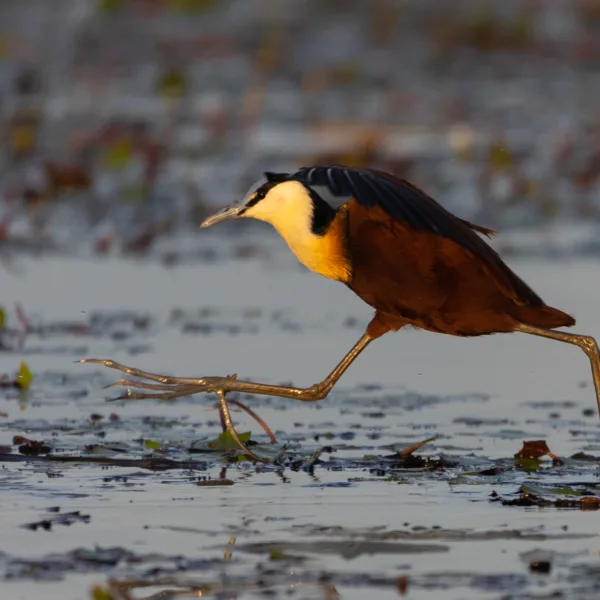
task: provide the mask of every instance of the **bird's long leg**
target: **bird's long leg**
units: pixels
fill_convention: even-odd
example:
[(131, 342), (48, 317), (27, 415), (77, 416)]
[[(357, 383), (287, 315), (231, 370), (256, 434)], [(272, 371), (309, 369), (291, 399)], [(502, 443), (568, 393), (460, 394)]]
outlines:
[[(230, 432), (233, 438), (244, 453), (258, 461), (265, 461), (246, 447), (239, 437), (232, 421), (225, 395), (230, 392), (237, 392), (284, 397), (306, 401), (317, 401), (325, 398), (342, 375), (365, 348), (375, 337), (365, 333), (324, 380), (307, 388), (298, 388), (286, 386), (277, 386), (238, 380), (236, 376), (192, 378), (173, 377), (151, 373), (124, 365), (111, 360), (97, 359), (83, 359), (78, 362), (100, 364), (125, 373), (133, 377), (137, 377), (158, 383), (139, 382), (134, 379), (124, 378), (115, 383), (128, 389), (119, 399), (136, 399), (151, 398), (167, 400), (203, 392), (213, 392), (219, 396), (221, 422), (225, 429)], [(260, 424), (273, 442), (275, 438), (270, 430), (260, 418), (243, 404), (236, 401), (237, 405), (244, 410)], [(129, 388), (152, 390), (162, 390), (163, 393), (135, 392)]]
[(262, 462), (268, 462), (268, 460), (260, 457), (246, 447), (246, 446), (239, 437), (239, 436), (231, 418), (229, 408), (225, 396), (225, 392), (221, 391), (216, 392), (219, 398), (220, 408), (219, 406), (220, 415), (226, 431), (229, 431), (232, 437), (242, 451), (255, 460)]
[(598, 344), (594, 338), (590, 336), (575, 334), (535, 327), (521, 323), (515, 330), (518, 331), (575, 345), (581, 348), (587, 355), (590, 361), (597, 400), (598, 408), (600, 413), (600, 352)]
[[(124, 365), (111, 360), (97, 359), (83, 359), (78, 362), (101, 364), (107, 367), (126, 373), (131, 376), (153, 381), (163, 384), (164, 395), (158, 394), (153, 397), (162, 396), (163, 400), (203, 392), (225, 393), (238, 392), (283, 397), (309, 402), (321, 400), (326, 397), (335, 384), (352, 363), (374, 338), (366, 332), (325, 379), (318, 383), (307, 388), (301, 388), (271, 385), (247, 381), (239, 380), (234, 376), (191, 378), (176, 377), (154, 374)], [(136, 381), (125, 378), (116, 383), (128, 387), (136, 387)], [(122, 397), (131, 399), (144, 397), (130, 390)]]

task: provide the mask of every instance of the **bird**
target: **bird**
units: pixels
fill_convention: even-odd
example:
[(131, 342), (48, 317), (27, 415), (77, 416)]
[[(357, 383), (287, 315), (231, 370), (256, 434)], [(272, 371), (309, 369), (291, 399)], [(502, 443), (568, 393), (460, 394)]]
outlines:
[[(154, 375), (109, 361), (91, 360), (130, 374), (152, 379), (164, 387), (146, 384), (146, 388), (164, 390), (156, 397), (171, 398), (202, 391), (218, 393), (223, 400), (226, 393), (239, 392), (285, 397), (310, 402), (324, 399), (351, 364), (372, 342), (387, 333), (411, 327), (431, 332), (463, 337), (519, 332), (576, 345), (589, 356), (598, 405), (600, 411), (600, 354), (596, 340), (590, 336), (564, 332), (556, 328), (575, 326), (575, 319), (570, 315), (545, 303), (503, 260), (485, 239), (497, 232), (457, 217), (412, 182), (381, 170), (333, 165), (304, 167), (292, 173), (265, 172), (263, 179), (242, 200), (205, 219), (200, 226), (204, 229), (233, 219), (252, 218), (271, 224), (303, 265), (313, 272), (343, 284), (375, 311), (362, 336), (324, 380), (305, 388), (272, 385), (238, 380), (235, 376), (221, 377), (184, 378)], [(324, 199), (322, 190), (344, 201), (338, 207)], [(120, 380), (120, 385), (132, 384), (131, 380)], [(130, 392), (129, 397), (149, 397), (142, 394), (136, 395)]]

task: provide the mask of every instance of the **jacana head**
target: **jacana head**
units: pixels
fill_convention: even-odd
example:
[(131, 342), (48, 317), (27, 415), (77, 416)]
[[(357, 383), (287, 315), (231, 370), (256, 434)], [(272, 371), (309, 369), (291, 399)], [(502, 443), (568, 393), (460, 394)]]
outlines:
[(267, 180), (261, 183), (245, 197), (243, 201), (230, 206), (207, 218), (200, 226), (205, 228), (227, 220), (242, 218), (253, 218), (267, 222), (274, 226), (284, 238), (301, 235), (323, 235), (336, 214), (335, 210), (313, 190), (300, 182), (289, 178), (287, 174), (266, 173)]
[(346, 241), (341, 229), (332, 227), (337, 212), (311, 188), (287, 175), (266, 173), (267, 181), (254, 188), (241, 203), (227, 207), (204, 221), (200, 227), (208, 227), (223, 221), (240, 218), (253, 218), (270, 223), (278, 232), (301, 263), (311, 270), (329, 278), (347, 283), (351, 278), (351, 270), (346, 247)]

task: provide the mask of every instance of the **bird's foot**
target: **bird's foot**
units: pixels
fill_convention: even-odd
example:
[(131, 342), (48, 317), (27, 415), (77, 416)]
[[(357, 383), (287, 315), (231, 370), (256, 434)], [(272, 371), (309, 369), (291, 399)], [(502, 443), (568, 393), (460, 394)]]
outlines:
[[(109, 359), (87, 358), (76, 362), (91, 364), (100, 364), (108, 368), (122, 372), (131, 377), (124, 377), (117, 381), (106, 386), (111, 387), (121, 386), (127, 388), (124, 393), (112, 400), (124, 400), (151, 399), (170, 400), (180, 397), (201, 393), (227, 393), (233, 390), (229, 384), (238, 378), (235, 374), (224, 377), (212, 377), (190, 378), (168, 376), (153, 373), (125, 365)], [(138, 392), (136, 390), (152, 390), (160, 393)], [(133, 378), (140, 378), (141, 382)]]
[(91, 364), (100, 364), (108, 368), (125, 373), (130, 377), (124, 377), (104, 387), (124, 387), (124, 392), (120, 395), (110, 399), (109, 401), (154, 399), (166, 401), (199, 393), (216, 393), (219, 397), (219, 410), (224, 431), (229, 431), (240, 448), (244, 453), (258, 461), (266, 461), (250, 450), (246, 446), (240, 439), (231, 420), (228, 402), (242, 410), (258, 423), (267, 435), (272, 443), (278, 442), (272, 431), (264, 421), (254, 411), (238, 400), (226, 400), (225, 395), (231, 391), (230, 383), (237, 379), (236, 373), (225, 377), (212, 377), (190, 378), (167, 376), (153, 373), (125, 365), (109, 359), (87, 358), (76, 362)]

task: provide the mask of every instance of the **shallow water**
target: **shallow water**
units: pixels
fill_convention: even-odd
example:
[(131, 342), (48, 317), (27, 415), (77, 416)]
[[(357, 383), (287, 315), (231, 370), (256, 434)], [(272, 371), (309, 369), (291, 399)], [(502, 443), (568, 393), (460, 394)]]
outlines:
[[(414, 331), (391, 334), (376, 342), (356, 362), (325, 401), (310, 405), (269, 398), (247, 399), (288, 447), (279, 466), (230, 461), (226, 454), (206, 447), (220, 432), (214, 397), (195, 396), (172, 403), (104, 401), (118, 392), (101, 387), (119, 377), (115, 371), (72, 362), (86, 356), (107, 357), (148, 370), (184, 375), (217, 375), (232, 373), (262, 381), (309, 385), (324, 376), (362, 333), (371, 311), (342, 286), (306, 272), (273, 237), (244, 239), (247, 258), (234, 260), (236, 241), (219, 239), (215, 258), (171, 268), (148, 262), (81, 259), (19, 260), (20, 274), (4, 273), (3, 299), (10, 329), (19, 329), (12, 306), (20, 301), (35, 329), (19, 348), (18, 334), (6, 336), (0, 371), (13, 376), (23, 357), (35, 375), (30, 392), (1, 389), (0, 445), (1, 449), (0, 575), (4, 598), (87, 598), (92, 584), (133, 580), (158, 587), (130, 589), (131, 597), (144, 598), (165, 589), (208, 595), (226, 598), (272, 595), (305, 598), (406, 597), (455, 599), (500, 598), (594, 597), (600, 589), (599, 511), (555, 507), (551, 502), (599, 496), (598, 462), (568, 458), (579, 452), (600, 456), (600, 428), (587, 358), (576, 348), (518, 334), (466, 340)], [(510, 259), (509, 264), (550, 303), (577, 316), (577, 330), (599, 337), (600, 262), (590, 259), (551, 261)], [(564, 462), (514, 460), (524, 440), (543, 440)], [(438, 438), (414, 454), (443, 462), (403, 464), (393, 452), (434, 435)], [(12, 441), (17, 434), (50, 445), (52, 456), (24, 457)], [(510, 506), (496, 500), (516, 500), (523, 494), (548, 501), (548, 506)], [(234, 412), (240, 431), (252, 430), (255, 441), (267, 441), (252, 421)], [(309, 468), (311, 453), (325, 447), (319, 461)], [(234, 485), (205, 485), (207, 478)], [(218, 237), (209, 235), (202, 243), (217, 244)]]

